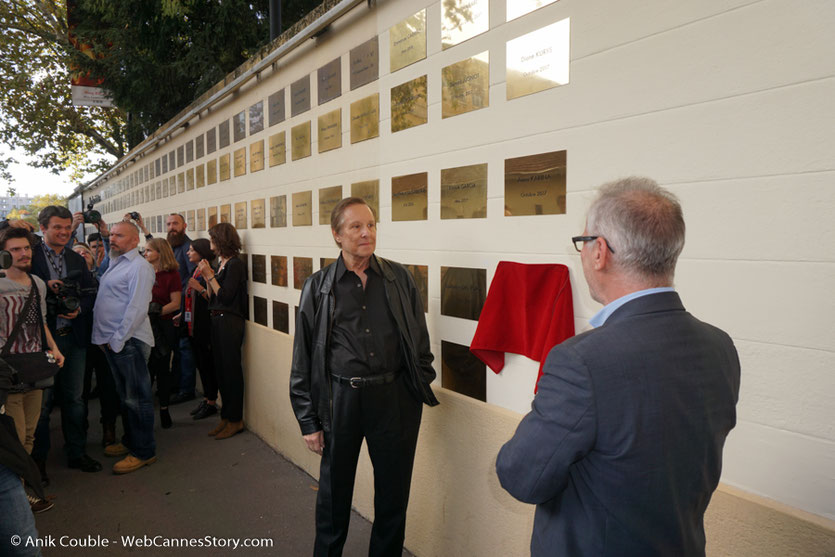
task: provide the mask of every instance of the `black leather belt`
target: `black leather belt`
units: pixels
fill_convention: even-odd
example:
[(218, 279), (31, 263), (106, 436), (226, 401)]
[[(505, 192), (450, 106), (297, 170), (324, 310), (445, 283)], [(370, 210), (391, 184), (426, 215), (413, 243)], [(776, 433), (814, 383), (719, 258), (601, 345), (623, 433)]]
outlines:
[(338, 383), (349, 385), (353, 388), (362, 388), (364, 387), (388, 384), (394, 382), (398, 374), (396, 371), (383, 374), (364, 377), (345, 377), (333, 374), (332, 373), (332, 378)]
[(56, 336), (66, 336), (72, 333), (72, 327), (64, 327), (62, 328), (57, 328), (55, 332)]

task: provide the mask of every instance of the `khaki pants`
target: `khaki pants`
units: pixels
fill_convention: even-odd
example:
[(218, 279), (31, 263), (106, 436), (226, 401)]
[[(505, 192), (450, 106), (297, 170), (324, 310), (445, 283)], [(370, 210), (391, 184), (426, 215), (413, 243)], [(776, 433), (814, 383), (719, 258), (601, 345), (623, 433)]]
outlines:
[(5, 407), (6, 414), (10, 416), (14, 419), (17, 434), (27, 453), (31, 453), (34, 439), (34, 433), (40, 417), (43, 391), (42, 389), (35, 389), (25, 393), (13, 393), (9, 394)]

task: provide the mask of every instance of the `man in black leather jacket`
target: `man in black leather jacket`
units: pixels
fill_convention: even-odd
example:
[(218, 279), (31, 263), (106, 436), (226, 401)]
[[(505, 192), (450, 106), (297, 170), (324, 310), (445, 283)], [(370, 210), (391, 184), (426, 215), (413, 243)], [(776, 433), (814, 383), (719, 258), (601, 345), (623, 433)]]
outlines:
[(291, 401), (308, 449), (322, 456), (316, 512), (317, 531), (313, 555), (341, 555), (348, 530), (355, 473), (360, 447), (365, 437), (375, 474), (375, 519), (371, 536), (369, 555), (401, 555), (412, 469), (423, 403), (432, 406), (439, 404), (429, 385), (435, 376), (422, 303), (412, 276), (402, 265), (373, 255), (376, 245), (376, 219), (370, 207), (360, 198), (345, 198), (334, 208), (331, 219), (333, 238), (343, 251), (337, 261), (307, 278), (302, 291), (295, 333), (290, 388)]

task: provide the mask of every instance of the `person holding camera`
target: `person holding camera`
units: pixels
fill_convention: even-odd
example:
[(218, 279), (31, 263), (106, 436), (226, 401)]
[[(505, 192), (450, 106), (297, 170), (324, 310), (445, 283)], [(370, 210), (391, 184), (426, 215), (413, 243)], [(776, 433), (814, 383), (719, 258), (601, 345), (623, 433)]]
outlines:
[(172, 422), (168, 408), (170, 399), (171, 385), (171, 355), (175, 344), (179, 342), (179, 335), (173, 319), (175, 313), (179, 312), (182, 298), (178, 265), (168, 241), (158, 238), (153, 238), (146, 243), (144, 257), (155, 269), (155, 281), (152, 291), (152, 299), (149, 311), (150, 322), (154, 336), (154, 344), (148, 364), (152, 383), (156, 378), (160, 409), (160, 418), (161, 428), (171, 428)]
[(41, 243), (32, 250), (32, 273), (46, 282), (48, 289), (46, 298), (49, 329), (54, 332), (55, 342), (66, 361), (56, 377), (54, 386), (45, 390), (41, 416), (36, 430), (32, 456), (39, 465), (44, 482), (48, 484), (45, 463), (50, 447), (49, 420), (55, 399), (59, 400), (67, 463), (69, 467), (87, 472), (99, 472), (102, 464), (86, 455), (87, 430), (85, 426), (86, 410), (83, 398), (83, 386), (87, 347), (90, 341), (89, 321), (92, 317), (96, 288), (95, 280), (82, 256), (66, 248), (72, 232), (72, 215), (66, 207), (48, 206), (37, 215), (43, 237)]

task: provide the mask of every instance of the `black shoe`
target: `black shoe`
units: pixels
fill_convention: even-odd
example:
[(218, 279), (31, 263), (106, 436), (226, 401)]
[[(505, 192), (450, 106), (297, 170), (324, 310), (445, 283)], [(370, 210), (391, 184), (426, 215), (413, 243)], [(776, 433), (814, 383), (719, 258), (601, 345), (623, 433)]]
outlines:
[(216, 405), (209, 404), (207, 403), (202, 409), (193, 416), (193, 420), (198, 420), (206, 418), (213, 415), (217, 414), (218, 412)]
[(195, 395), (192, 391), (192, 393), (179, 393), (171, 397), (169, 401), (169, 405), (177, 404), (195, 399)]
[(68, 467), (74, 469), (79, 469), (85, 472), (91, 473), (101, 471), (103, 466), (97, 461), (85, 454), (76, 459), (72, 459), (68, 461)]
[(198, 413), (208, 404), (206, 400), (204, 398), (198, 405), (197, 407), (190, 411), (190, 415), (194, 416)]
[(172, 424), (172, 420), (168, 408), (164, 409), (160, 409), (160, 418), (161, 428), (166, 429), (171, 428)]
[(103, 424), (102, 448), (112, 444), (116, 443), (115, 430), (115, 424)]
[(37, 459), (33, 458), (39, 470), (41, 476), (41, 480), (42, 486), (46, 487), (51, 483), (48, 476), (46, 470), (45, 460)]

